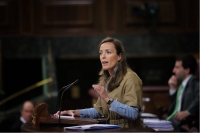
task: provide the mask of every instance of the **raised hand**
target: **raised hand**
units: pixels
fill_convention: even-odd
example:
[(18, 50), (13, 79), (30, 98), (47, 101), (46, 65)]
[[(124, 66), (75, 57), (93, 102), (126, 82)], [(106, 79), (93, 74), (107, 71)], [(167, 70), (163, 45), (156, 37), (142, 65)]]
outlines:
[(177, 77), (174, 75), (172, 75), (168, 81), (168, 86), (169, 84), (170, 89), (175, 89), (173, 90), (177, 89), (177, 82), (178, 84)]
[(109, 98), (104, 87), (99, 85), (92, 85), (92, 86), (94, 89), (99, 95), (106, 103), (108, 102)]

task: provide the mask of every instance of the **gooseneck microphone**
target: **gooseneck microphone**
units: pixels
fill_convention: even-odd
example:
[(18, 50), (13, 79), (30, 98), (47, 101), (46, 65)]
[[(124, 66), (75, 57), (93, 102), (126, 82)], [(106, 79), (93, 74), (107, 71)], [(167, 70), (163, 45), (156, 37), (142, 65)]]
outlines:
[[(60, 125), (60, 115), (62, 103), (62, 100), (64, 92), (68, 89), (78, 81), (78, 78), (77, 80), (70, 84), (66, 86), (65, 86), (61, 89), (60, 90), (64, 90), (62, 93), (60, 101), (59, 112), (59, 127)], [(61, 91), (59, 91), (59, 92), (60, 92)]]
[(60, 92), (64, 90), (66, 88), (67, 88), (72, 84), (74, 83), (71, 83), (61, 88), (58, 92), (57, 100), (56, 105), (57, 110), (59, 110), (59, 105), (57, 104), (59, 104), (61, 99), (58, 99), (62, 97), (58, 95), (61, 93)]

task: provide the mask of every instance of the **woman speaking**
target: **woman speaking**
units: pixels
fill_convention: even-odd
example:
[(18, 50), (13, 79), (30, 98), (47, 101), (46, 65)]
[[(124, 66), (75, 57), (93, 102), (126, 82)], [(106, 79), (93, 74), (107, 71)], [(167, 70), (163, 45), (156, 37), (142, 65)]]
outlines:
[[(100, 75), (99, 79), (98, 84), (92, 85), (93, 89), (98, 93), (99, 97), (96, 103), (93, 108), (74, 110), (69, 110), (61, 111), (60, 114), (63, 115), (65, 114), (74, 116), (87, 117), (98, 118), (102, 116), (107, 117), (109, 124), (118, 125), (123, 128), (141, 126), (139, 115), (142, 105), (142, 82), (138, 75), (129, 68), (127, 64), (126, 58), (126, 54), (123, 46), (121, 42), (117, 39), (109, 37), (107, 37), (101, 41), (98, 48), (99, 50), (99, 55), (102, 66), (102, 68), (99, 74)], [(59, 110), (58, 112), (53, 115), (59, 115)]]

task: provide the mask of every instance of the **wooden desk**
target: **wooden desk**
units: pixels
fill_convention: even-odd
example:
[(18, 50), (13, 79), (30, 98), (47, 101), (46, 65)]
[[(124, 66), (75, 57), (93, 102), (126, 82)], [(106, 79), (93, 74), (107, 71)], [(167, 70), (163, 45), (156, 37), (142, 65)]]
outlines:
[[(88, 118), (74, 117), (73, 119), (69, 118), (68, 119), (64, 118), (60, 118), (60, 121), (62, 124), (77, 125), (84, 125), (91, 124), (95, 124), (99, 123), (96, 119)], [(41, 121), (41, 123), (49, 124), (53, 124), (58, 123), (59, 119), (58, 117), (56, 117), (52, 114), (49, 115), (51, 116), (44, 119), (39, 120)]]
[[(21, 126), (22, 133), (23, 132), (76, 132), (74, 131), (68, 130), (64, 130), (63, 126), (71, 126), (69, 125), (61, 125), (59, 128), (58, 123), (45, 124), (41, 124), (39, 128), (34, 125), (33, 123), (29, 122), (30, 123), (26, 123)], [(151, 128), (146, 127), (142, 127), (140, 128), (127, 128), (113, 129), (99, 130), (89, 131), (92, 132), (156, 132)], [(76, 131), (79, 132), (85, 132), (83, 131)]]
[[(76, 117), (73, 119), (60, 119), (60, 126), (58, 117), (56, 117), (48, 112), (48, 105), (45, 103), (39, 103), (35, 106), (33, 114), (33, 118), (32, 122), (30, 122), (26, 123), (21, 126), (21, 131), (24, 132), (65, 132), (73, 132), (69, 130), (68, 131), (64, 130), (64, 128), (62, 127), (69, 126), (75, 126), (80, 125), (95, 124), (100, 123), (103, 121), (101, 120), (89, 118), (84, 118)], [(97, 131), (104, 132), (154, 132), (154, 131), (152, 128), (142, 127), (139, 128), (127, 128), (113, 129), (99, 130), (95, 130), (95, 132), (99, 132)]]

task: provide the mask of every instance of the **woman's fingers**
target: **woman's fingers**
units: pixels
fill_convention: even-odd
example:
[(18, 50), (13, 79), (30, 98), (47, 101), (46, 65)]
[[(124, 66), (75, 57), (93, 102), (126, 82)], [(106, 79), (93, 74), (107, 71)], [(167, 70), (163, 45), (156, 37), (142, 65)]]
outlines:
[[(61, 110), (60, 115), (70, 115), (74, 117), (75, 116), (80, 116), (80, 114), (78, 110), (64, 110), (66, 111), (62, 111)], [(59, 110), (58, 112), (53, 115), (55, 116), (59, 116)]]
[(92, 85), (92, 86), (94, 89), (95, 90), (99, 93), (103, 91), (104, 89), (102, 86), (98, 85)]
[(59, 112), (58, 110), (54, 115), (54, 116), (58, 116)]
[(108, 97), (108, 96), (104, 87), (99, 85), (92, 85), (92, 86), (94, 89), (99, 95), (103, 100), (107, 101)]
[(68, 113), (66, 111), (58, 111), (53, 115), (55, 116), (59, 116), (59, 112), (60, 112), (60, 115), (63, 115)]
[(68, 115), (74, 116), (74, 113), (71, 109), (69, 112), (68, 110)]

